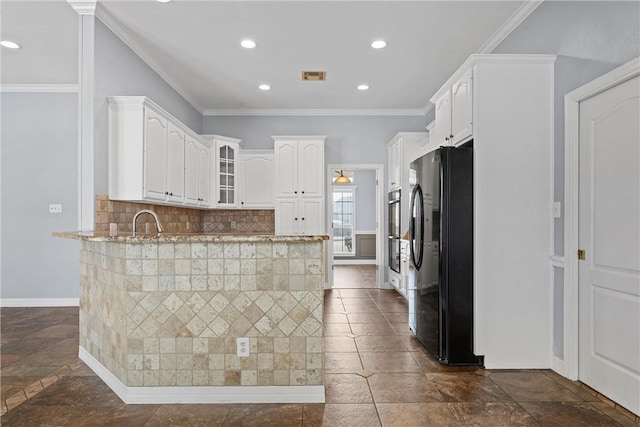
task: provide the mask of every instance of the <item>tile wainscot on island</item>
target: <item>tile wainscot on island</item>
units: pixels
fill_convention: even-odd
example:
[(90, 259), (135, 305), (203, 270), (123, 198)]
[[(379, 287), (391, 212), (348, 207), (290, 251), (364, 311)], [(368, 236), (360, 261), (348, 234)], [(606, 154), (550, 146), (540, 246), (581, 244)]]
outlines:
[[(55, 233), (56, 237), (81, 239), (80, 347), (78, 356), (98, 374), (125, 403), (296, 403), (324, 402), (322, 328), (324, 276), (324, 236), (223, 235), (185, 234), (150, 236), (105, 236), (74, 233)], [(249, 338), (248, 356), (239, 357), (238, 338)]]

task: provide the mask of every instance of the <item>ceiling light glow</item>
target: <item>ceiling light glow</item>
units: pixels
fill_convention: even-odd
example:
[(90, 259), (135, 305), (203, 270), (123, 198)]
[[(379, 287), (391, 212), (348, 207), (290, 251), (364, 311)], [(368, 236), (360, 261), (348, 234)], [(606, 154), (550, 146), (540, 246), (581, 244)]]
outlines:
[(0, 40), (0, 45), (2, 45), (4, 47), (11, 49), (19, 49), (20, 47), (21, 46), (16, 43), (11, 41), (5, 40), (1, 41)]
[(270, 90), (271, 89), (270, 85), (266, 84), (260, 84), (258, 88), (261, 90), (266, 91)]
[(387, 43), (383, 40), (377, 40), (371, 43), (371, 47), (375, 49), (381, 49), (385, 47), (386, 47)]
[(365, 84), (360, 84), (362, 85), (358, 85), (357, 88), (359, 90), (364, 91), (369, 89), (369, 86)]
[(159, 2), (163, 3), (167, 3), (171, 1), (172, 0), (156, 0)]
[(256, 47), (258, 45), (252, 40), (247, 39), (241, 41), (241, 46), (248, 49), (252, 49)]

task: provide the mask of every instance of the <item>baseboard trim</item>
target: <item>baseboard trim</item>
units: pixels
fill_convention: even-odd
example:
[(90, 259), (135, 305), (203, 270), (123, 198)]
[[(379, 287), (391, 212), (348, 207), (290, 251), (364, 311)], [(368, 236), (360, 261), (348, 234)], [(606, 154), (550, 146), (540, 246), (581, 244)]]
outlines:
[(0, 307), (75, 307), (79, 306), (79, 298), (0, 298)]
[(562, 376), (565, 376), (565, 371), (564, 360), (561, 359), (556, 356), (552, 356), (552, 367), (551, 365), (552, 370)]
[(125, 404), (202, 404), (225, 403), (325, 403), (325, 390), (323, 385), (311, 386), (193, 386), (128, 387), (124, 384), (85, 349), (80, 346), (79, 351), (79, 358), (91, 368), (114, 392)]
[(333, 264), (336, 265), (375, 265), (376, 263), (376, 259), (335, 259), (334, 257)]

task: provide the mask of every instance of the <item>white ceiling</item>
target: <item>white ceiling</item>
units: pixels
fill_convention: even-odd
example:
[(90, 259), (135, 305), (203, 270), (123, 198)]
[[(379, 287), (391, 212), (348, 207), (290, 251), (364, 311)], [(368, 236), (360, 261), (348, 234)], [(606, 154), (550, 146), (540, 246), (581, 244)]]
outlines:
[[(106, 0), (99, 2), (97, 15), (136, 50), (198, 109), (208, 114), (272, 110), (375, 110), (388, 113), (416, 113), (425, 108), (430, 97), (470, 54), (477, 53), (526, 2), (516, 1), (199, 1), (175, 0), (171, 2)], [(76, 83), (77, 67), (73, 54), (77, 47), (77, 15), (63, 0), (45, 2), (2, 1), (2, 38), (12, 38), (24, 47), (14, 53), (2, 48), (2, 83)], [(301, 70), (327, 71), (326, 82), (305, 82), (301, 80)], [(252, 38), (259, 46), (251, 51), (238, 45), (243, 38)], [(371, 49), (370, 42), (380, 38), (388, 42), (387, 48), (380, 50)], [(256, 87), (261, 83), (269, 83), (273, 90), (265, 92)], [(355, 86), (362, 83), (370, 85), (369, 91), (358, 91)], [(62, 46), (54, 45), (60, 39)]]

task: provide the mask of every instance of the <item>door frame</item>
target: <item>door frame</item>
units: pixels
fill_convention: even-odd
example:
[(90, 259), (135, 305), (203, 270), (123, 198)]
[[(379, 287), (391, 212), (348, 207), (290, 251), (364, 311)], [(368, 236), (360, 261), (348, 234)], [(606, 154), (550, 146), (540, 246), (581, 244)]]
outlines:
[(332, 220), (332, 197), (329, 197), (332, 191), (332, 169), (355, 170), (374, 170), (376, 174), (376, 256), (375, 264), (377, 269), (377, 288), (385, 288), (385, 280), (384, 233), (385, 225), (384, 218), (385, 213), (384, 209), (385, 205), (384, 166), (383, 164), (328, 164), (326, 175), (327, 179), (325, 199), (326, 201), (326, 228), (329, 238), (326, 248), (326, 278), (325, 289), (331, 289), (333, 286), (333, 259)]
[(561, 374), (573, 380), (579, 380), (579, 306), (578, 293), (579, 285), (577, 252), (579, 248), (579, 229), (578, 224), (579, 202), (579, 107), (581, 102), (625, 81), (640, 75), (640, 56), (565, 95), (564, 99), (565, 123), (565, 210), (564, 233), (564, 325), (564, 354)]

